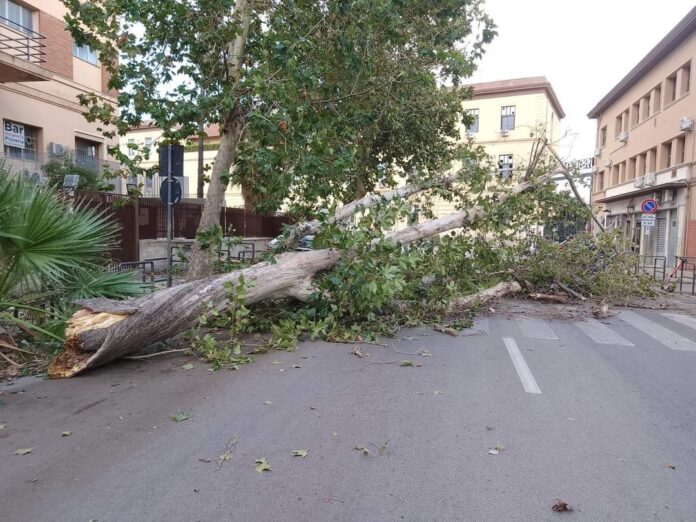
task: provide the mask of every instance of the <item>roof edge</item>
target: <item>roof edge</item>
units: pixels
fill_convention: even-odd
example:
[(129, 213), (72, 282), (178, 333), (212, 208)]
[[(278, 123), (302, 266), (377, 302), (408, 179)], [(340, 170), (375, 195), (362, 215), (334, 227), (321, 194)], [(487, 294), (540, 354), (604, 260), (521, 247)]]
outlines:
[(559, 119), (565, 118), (566, 114), (562, 107), (554, 89), (545, 76), (539, 76), (537, 77), (531, 77), (479, 83), (469, 85), (473, 91), (473, 98), (475, 99), (477, 95), (502, 94), (529, 91), (543, 91), (547, 96), (551, 104)]
[(668, 55), (692, 33), (696, 30), (696, 6), (651, 50), (651, 51), (588, 112), (587, 116), (591, 119), (596, 119), (608, 106), (619, 98), (623, 94), (645, 73), (652, 69), (663, 59)]

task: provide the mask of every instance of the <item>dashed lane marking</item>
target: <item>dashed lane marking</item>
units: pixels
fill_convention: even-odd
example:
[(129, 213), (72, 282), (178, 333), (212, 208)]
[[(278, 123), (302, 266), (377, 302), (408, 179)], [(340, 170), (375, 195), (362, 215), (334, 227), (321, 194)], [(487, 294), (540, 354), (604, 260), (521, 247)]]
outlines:
[(545, 321), (538, 319), (518, 319), (517, 322), (521, 331), (523, 336), (527, 338), (538, 339), (558, 340), (558, 338)]
[(696, 342), (690, 340), (649, 319), (634, 312), (628, 311), (622, 311), (619, 316), (624, 321), (655, 340), (673, 350), (690, 351), (696, 351)]
[(696, 318), (690, 317), (675, 313), (662, 313), (663, 316), (668, 318), (681, 324), (691, 328), (696, 329)]
[(515, 368), (524, 388), (525, 392), (535, 394), (541, 394), (541, 391), (533, 375), (513, 338), (505, 337), (503, 340)]
[(596, 343), (601, 344), (628, 346), (633, 346), (635, 345), (598, 320), (590, 318), (585, 321), (579, 321), (574, 323), (576, 327), (589, 337)]

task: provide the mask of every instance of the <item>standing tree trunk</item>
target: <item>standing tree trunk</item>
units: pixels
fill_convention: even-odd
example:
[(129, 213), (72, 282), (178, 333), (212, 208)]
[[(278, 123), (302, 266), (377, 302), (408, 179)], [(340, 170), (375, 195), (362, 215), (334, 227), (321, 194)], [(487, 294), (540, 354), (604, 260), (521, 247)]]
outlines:
[[(245, 126), (245, 119), (242, 107), (238, 101), (226, 118), (222, 126), (219, 149), (213, 166), (207, 194), (197, 232), (200, 233), (220, 224), (220, 211), (223, 205), (227, 184), (222, 182), (221, 175), (228, 174), (234, 163), (238, 145), (241, 139)], [(231, 78), (237, 83), (241, 77), (241, 71), (249, 28), (254, 7), (254, 0), (237, 0), (234, 14), (238, 17), (240, 29), (234, 41), (229, 44), (228, 49), (227, 67)], [(192, 249), (190, 262), (187, 278), (190, 281), (208, 276), (211, 272), (211, 258), (209, 253), (199, 248), (198, 243), (194, 242)]]

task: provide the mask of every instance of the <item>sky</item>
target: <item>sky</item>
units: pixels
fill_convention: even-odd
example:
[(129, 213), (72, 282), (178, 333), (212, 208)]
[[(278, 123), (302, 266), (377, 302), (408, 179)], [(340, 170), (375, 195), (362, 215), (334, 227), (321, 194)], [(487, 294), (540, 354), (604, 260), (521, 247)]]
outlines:
[(545, 75), (551, 83), (567, 116), (562, 122), (562, 132), (567, 133), (561, 152), (569, 159), (578, 159), (593, 156), (595, 148), (595, 121), (587, 118), (587, 113), (696, 5), (693, 0), (664, 0), (657, 2), (645, 0), (486, 0), (486, 10), (498, 26), (498, 35), (488, 49), (471, 81), (477, 82)]

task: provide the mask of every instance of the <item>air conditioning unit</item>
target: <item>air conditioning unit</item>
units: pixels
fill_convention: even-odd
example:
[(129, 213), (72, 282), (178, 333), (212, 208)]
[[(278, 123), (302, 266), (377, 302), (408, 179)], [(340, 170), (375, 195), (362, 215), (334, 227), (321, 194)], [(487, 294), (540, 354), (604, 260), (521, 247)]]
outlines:
[(611, 167), (612, 165), (612, 161), (611, 159), (607, 159), (606, 161), (605, 159), (604, 166), (607, 167)]
[(688, 117), (682, 117), (680, 120), (680, 130), (685, 131), (690, 131), (694, 129), (694, 120)]
[(472, 139), (476, 137), (476, 133), (471, 131), (467, 131), (466, 134), (466, 138), (468, 139)]
[(68, 151), (68, 146), (58, 143), (52, 142), (49, 145), (49, 155), (56, 157), (64, 156)]
[(618, 137), (618, 141), (623, 142), (627, 142), (628, 140), (628, 132), (624, 131), (623, 131), (619, 133)]
[(596, 148), (594, 152), (594, 156), (597, 157), (601, 155), (601, 148)]
[(508, 136), (510, 131), (508, 130), (502, 130), (501, 129), (500, 134), (502, 137), (506, 137)]

